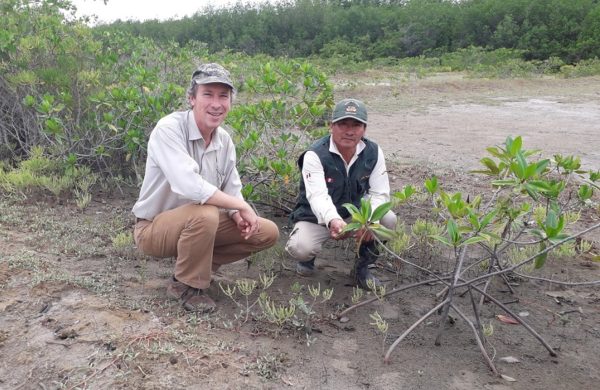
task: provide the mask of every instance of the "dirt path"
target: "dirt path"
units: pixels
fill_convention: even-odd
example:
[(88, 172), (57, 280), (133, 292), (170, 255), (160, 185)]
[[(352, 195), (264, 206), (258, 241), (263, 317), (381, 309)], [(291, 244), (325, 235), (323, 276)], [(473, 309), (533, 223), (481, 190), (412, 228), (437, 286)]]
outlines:
[(404, 164), (419, 164), (466, 170), (480, 167), (479, 159), (487, 156), (486, 147), (503, 143), (507, 136), (522, 136), (527, 149), (540, 149), (546, 158), (558, 154), (579, 156), (585, 169), (600, 169), (600, 78), (595, 77), (575, 80), (549, 79), (517, 80), (477, 80), (463, 79), (459, 76), (445, 76), (419, 81), (394, 81), (389, 77), (378, 75), (379, 79), (365, 80), (360, 88), (339, 88), (336, 95), (358, 96), (368, 104), (370, 119), (368, 135), (381, 145), (386, 153)]

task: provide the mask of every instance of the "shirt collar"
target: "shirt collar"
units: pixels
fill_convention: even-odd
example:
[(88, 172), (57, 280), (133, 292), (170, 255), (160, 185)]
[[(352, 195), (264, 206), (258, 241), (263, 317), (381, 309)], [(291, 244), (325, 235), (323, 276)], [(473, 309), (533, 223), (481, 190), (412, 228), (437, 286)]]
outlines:
[[(362, 139), (361, 139), (357, 145), (356, 150), (354, 155), (355, 157), (357, 156), (365, 149), (366, 145)], [(330, 137), (330, 142), (329, 151), (333, 153), (335, 153), (341, 156), (341, 154), (338, 149), (331, 136)]]
[[(204, 140), (197, 125), (194, 119), (192, 110), (188, 110), (186, 119), (188, 136), (188, 141)], [(221, 127), (217, 127), (214, 131), (212, 140), (210, 145), (216, 149), (222, 146), (221, 138), (218, 132), (223, 131)]]

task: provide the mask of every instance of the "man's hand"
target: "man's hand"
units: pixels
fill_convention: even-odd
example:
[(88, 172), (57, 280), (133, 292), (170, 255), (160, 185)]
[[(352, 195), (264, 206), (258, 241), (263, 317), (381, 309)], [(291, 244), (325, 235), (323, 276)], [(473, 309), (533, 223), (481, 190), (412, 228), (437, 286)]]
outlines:
[(346, 238), (347, 234), (346, 233), (342, 234), (342, 231), (345, 227), (347, 225), (345, 221), (341, 219), (337, 218), (333, 219), (329, 222), (329, 228), (330, 236), (332, 239), (339, 240)]
[(246, 240), (259, 231), (260, 226), (259, 225), (258, 217), (252, 208), (248, 204), (247, 207), (239, 209), (238, 212), (233, 215), (232, 218), (236, 224), (241, 233), (242, 237)]
[(258, 217), (251, 206), (245, 201), (223, 192), (218, 189), (205, 203), (226, 209), (237, 209), (238, 211), (231, 216), (240, 231), (243, 238), (248, 239), (254, 234), (259, 231), (259, 226)]
[(363, 228), (359, 230), (354, 232), (350, 232), (342, 233), (343, 230), (347, 225), (345, 221), (341, 219), (334, 219), (329, 222), (329, 226), (330, 236), (332, 239), (339, 240), (345, 239), (351, 236), (357, 241), (361, 239), (361, 242), (368, 242), (373, 241), (374, 237), (372, 232), (368, 230)]
[(357, 242), (361, 239), (361, 242), (369, 242), (373, 240), (374, 236), (372, 232), (364, 228), (362, 228), (355, 232), (354, 233), (354, 237)]

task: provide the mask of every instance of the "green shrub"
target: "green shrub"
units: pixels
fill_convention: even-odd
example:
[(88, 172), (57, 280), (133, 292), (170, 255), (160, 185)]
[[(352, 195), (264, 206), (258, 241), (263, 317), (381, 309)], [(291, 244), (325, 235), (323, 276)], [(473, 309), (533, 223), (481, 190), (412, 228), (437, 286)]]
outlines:
[(560, 67), (560, 74), (564, 77), (568, 78), (581, 77), (589, 76), (600, 75), (600, 59), (594, 58), (595, 59), (583, 60), (578, 63), (574, 65), (564, 65)]
[(314, 139), (326, 133), (325, 120), (333, 104), (333, 88), (325, 74), (308, 62), (296, 62), (288, 60), (273, 60), (260, 64), (254, 69), (246, 69), (247, 77), (244, 84), (246, 102), (236, 104), (228, 115), (227, 122), (233, 129), (233, 136), (237, 149), (240, 174), (246, 184), (243, 192), (245, 197), (286, 212), (291, 210), (294, 204), (300, 177), (296, 162), (299, 155)]
[(32, 196), (45, 196), (51, 194), (56, 199), (75, 196), (78, 205), (82, 209), (86, 207), (91, 199), (91, 190), (98, 177), (87, 167), (71, 167), (63, 161), (57, 160), (47, 155), (41, 147), (37, 146), (33, 148), (29, 159), (21, 161), (15, 169), (0, 169), (0, 191), (8, 195), (16, 195), (26, 199)]

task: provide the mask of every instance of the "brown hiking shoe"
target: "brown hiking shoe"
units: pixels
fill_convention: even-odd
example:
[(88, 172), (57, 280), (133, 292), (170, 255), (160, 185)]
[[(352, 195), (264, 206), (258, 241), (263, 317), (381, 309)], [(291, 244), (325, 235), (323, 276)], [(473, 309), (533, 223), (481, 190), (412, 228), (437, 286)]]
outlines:
[(197, 289), (175, 280), (172, 280), (167, 287), (167, 295), (172, 298), (180, 300), (182, 305), (186, 310), (201, 313), (208, 313), (214, 311), (216, 307), (216, 303), (207, 295), (201, 289)]

